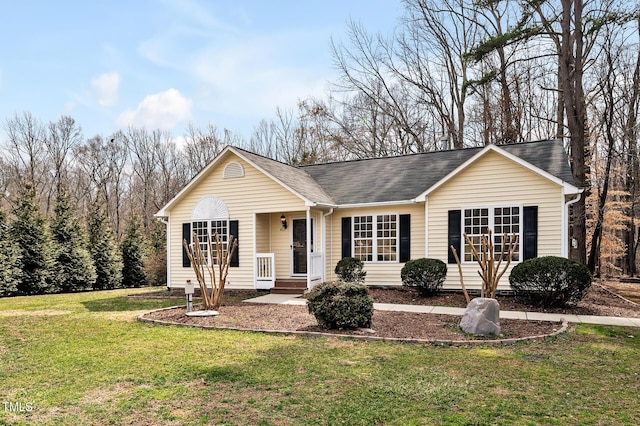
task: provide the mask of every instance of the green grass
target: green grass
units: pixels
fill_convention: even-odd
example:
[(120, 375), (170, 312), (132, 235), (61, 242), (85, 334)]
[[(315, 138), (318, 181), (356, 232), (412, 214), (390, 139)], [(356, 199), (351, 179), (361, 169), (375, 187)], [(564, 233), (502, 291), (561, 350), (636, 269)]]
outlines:
[(148, 325), (133, 320), (137, 312), (177, 304), (178, 300), (125, 298), (131, 289), (106, 292), (0, 299), (0, 402), (33, 404), (32, 411), (17, 412), (0, 408), (0, 424), (165, 424), (346, 425), (482, 425), (486, 424), (549, 425), (583, 424), (610, 425), (640, 424), (639, 390), (640, 329), (584, 326), (546, 342), (497, 347), (443, 347), (363, 342), (345, 339), (307, 338)]

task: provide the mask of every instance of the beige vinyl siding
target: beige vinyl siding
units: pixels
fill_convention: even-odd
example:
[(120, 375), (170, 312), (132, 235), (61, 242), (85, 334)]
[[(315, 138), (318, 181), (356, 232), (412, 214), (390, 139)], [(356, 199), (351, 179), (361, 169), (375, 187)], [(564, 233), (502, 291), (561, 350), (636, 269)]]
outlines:
[[(448, 255), (448, 211), (470, 207), (514, 205), (527, 206), (538, 206), (538, 256), (552, 255), (560, 256), (562, 249), (562, 211), (563, 207), (562, 188), (549, 180), (494, 152), (489, 152), (435, 191), (427, 198), (428, 212), (428, 257), (438, 258), (446, 262)], [(474, 262), (462, 264), (465, 285), (469, 288), (481, 288), (481, 280), (477, 273), (478, 264)], [(456, 264), (449, 264), (445, 289), (459, 289), (460, 285), (458, 269)], [(501, 280), (499, 289), (509, 290), (508, 275), (514, 264), (513, 262), (508, 271)]]
[(272, 214), (270, 213), (265, 213), (261, 214), (256, 214), (256, 233), (255, 237), (256, 241), (256, 253), (270, 253), (271, 249), (270, 241), (272, 230), (271, 218)]
[[(342, 251), (341, 244), (341, 234), (342, 218), (363, 215), (394, 214), (411, 214), (410, 227), (411, 233), (410, 250), (412, 259), (424, 257), (425, 249), (425, 211), (423, 202), (414, 204), (374, 207), (369, 207), (342, 209), (335, 209), (333, 214), (327, 217), (327, 241), (328, 252), (326, 257), (327, 281), (337, 280), (334, 271), (336, 264), (341, 258)], [(400, 272), (405, 263), (398, 262), (365, 262), (366, 278), (365, 285), (401, 285)]]
[[(193, 270), (182, 266), (182, 223), (191, 222), (191, 216), (194, 206), (204, 197), (215, 196), (221, 199), (228, 208), (230, 220), (239, 220), (239, 267), (229, 269), (228, 288), (253, 288), (254, 284), (254, 246), (254, 213), (276, 213), (271, 215), (271, 224), (276, 216), (279, 220), (280, 212), (295, 211), (305, 211), (304, 201), (233, 153), (228, 153), (226, 158), (221, 158), (215, 168), (177, 202), (169, 212), (170, 216), (170, 286), (182, 287), (187, 279), (195, 281)], [(223, 169), (232, 161), (236, 161), (244, 167), (245, 177), (230, 179), (222, 179)], [(264, 248), (269, 244), (264, 235), (256, 236), (256, 243), (260, 248)], [(258, 229), (262, 229), (268, 219), (258, 214), (256, 218)], [(272, 226), (272, 236), (278, 234)]]

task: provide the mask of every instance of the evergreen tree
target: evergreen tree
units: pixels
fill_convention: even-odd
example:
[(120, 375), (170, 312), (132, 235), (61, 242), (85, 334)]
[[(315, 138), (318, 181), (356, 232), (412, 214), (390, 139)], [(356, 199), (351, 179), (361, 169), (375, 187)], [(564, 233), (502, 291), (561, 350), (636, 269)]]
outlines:
[(41, 212), (37, 201), (35, 189), (32, 184), (28, 183), (21, 187), (14, 205), (13, 212), (14, 219), (9, 228), (9, 236), (18, 247), (20, 276), (17, 285), (18, 294), (28, 295), (35, 294), (51, 293), (57, 290), (52, 279), (53, 255), (52, 257), (51, 239), (46, 219)]
[(87, 290), (94, 286), (96, 277), (93, 261), (87, 246), (87, 239), (85, 231), (77, 217), (75, 208), (71, 205), (69, 197), (62, 187), (58, 192), (54, 209), (55, 215), (51, 225), (51, 229), (54, 252), (54, 272), (53, 277), (57, 287), (64, 292)]
[(154, 221), (149, 226), (147, 233), (149, 235), (149, 244), (150, 248), (145, 260), (145, 268), (147, 275), (149, 285), (154, 286), (158, 286), (165, 285), (167, 281), (166, 226), (158, 221)]
[(132, 217), (127, 224), (124, 237), (121, 242), (121, 248), (123, 264), (122, 274), (124, 287), (140, 287), (148, 284), (148, 278), (145, 270), (144, 259), (146, 252), (146, 242), (141, 230), (141, 226), (138, 220)]
[(102, 210), (96, 206), (89, 214), (88, 221), (89, 243), (89, 247), (96, 273), (96, 279), (94, 285), (94, 289), (109, 289), (120, 288), (122, 285), (122, 257), (117, 245), (114, 232), (109, 226), (107, 218)]
[(18, 293), (18, 281), (20, 272), (19, 267), (19, 254), (18, 249), (9, 236), (5, 213), (0, 210), (0, 297), (5, 296), (10, 296)]

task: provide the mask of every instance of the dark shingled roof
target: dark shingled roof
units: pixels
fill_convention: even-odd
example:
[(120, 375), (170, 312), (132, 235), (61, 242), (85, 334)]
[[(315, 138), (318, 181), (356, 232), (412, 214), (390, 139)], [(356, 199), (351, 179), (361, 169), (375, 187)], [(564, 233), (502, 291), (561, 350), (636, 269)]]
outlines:
[(238, 148), (233, 148), (241, 152), (245, 157), (291, 189), (312, 202), (327, 204), (334, 204), (334, 201), (321, 186), (318, 182), (313, 179), (305, 170), (291, 166), (263, 156)]
[[(297, 169), (306, 172), (336, 204), (351, 204), (402, 201), (413, 199), (428, 189), (483, 149), (483, 147), (456, 150), (438, 151), (394, 157), (378, 158), (302, 166)], [(500, 146), (504, 150), (564, 181), (573, 184), (573, 180), (567, 156), (561, 141), (555, 140), (542, 141)]]

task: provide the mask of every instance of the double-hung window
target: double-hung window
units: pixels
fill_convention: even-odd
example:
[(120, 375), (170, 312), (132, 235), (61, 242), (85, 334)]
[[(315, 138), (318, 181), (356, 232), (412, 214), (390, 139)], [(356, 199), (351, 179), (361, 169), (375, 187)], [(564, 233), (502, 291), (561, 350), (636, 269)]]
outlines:
[(353, 256), (356, 258), (366, 262), (396, 262), (398, 259), (398, 216), (395, 214), (384, 214), (380, 215), (365, 215), (353, 217)]
[[(222, 245), (223, 256), (227, 250), (229, 230), (229, 221), (225, 219), (220, 220), (196, 221), (192, 222), (192, 232), (196, 234), (203, 254), (209, 265), (213, 265), (217, 264), (217, 258), (215, 232), (219, 235)], [(212, 252), (209, 254), (208, 239), (208, 235), (211, 239), (211, 244)]]
[[(492, 230), (495, 257), (499, 257), (502, 252), (507, 256), (509, 245), (508, 237), (514, 234), (521, 240), (521, 220), (522, 208), (519, 206), (499, 206), (495, 207), (484, 207), (463, 209), (463, 232), (467, 234), (471, 244), (465, 240), (464, 243), (464, 260), (469, 263), (474, 261), (472, 246), (476, 249), (479, 254), (482, 254), (482, 236), (488, 234), (488, 229)], [(520, 243), (518, 242), (511, 258), (512, 261), (520, 261)], [(504, 234), (507, 234), (507, 240), (503, 242)]]

